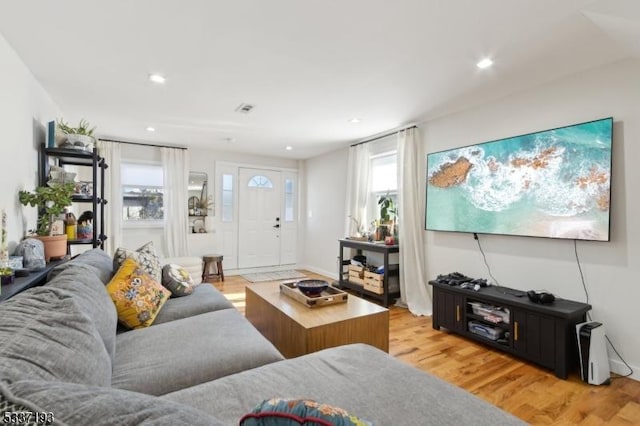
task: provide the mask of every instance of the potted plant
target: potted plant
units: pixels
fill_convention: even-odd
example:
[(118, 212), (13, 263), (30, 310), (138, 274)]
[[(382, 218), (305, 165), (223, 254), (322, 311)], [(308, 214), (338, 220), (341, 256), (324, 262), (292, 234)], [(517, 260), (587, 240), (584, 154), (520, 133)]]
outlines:
[(396, 219), (397, 209), (393, 200), (388, 193), (379, 197), (377, 203), (380, 208), (380, 224), (379, 235), (380, 239), (384, 239), (385, 237), (393, 234), (393, 229)]
[(66, 255), (67, 251), (67, 234), (57, 235), (53, 235), (53, 225), (57, 217), (62, 214), (67, 206), (71, 205), (75, 186), (73, 183), (55, 183), (48, 186), (37, 187), (34, 192), (23, 191), (19, 191), (19, 201), (25, 206), (39, 207), (39, 218), (37, 223), (36, 238), (40, 239), (43, 243), (45, 248), (45, 257), (47, 262), (52, 258), (62, 257)]
[(69, 145), (74, 148), (84, 149), (93, 148), (96, 139), (93, 136), (96, 126), (91, 127), (90, 123), (84, 119), (81, 119), (77, 127), (72, 127), (61, 118), (57, 123), (57, 125), (61, 132), (66, 135), (66, 141), (65, 145)]

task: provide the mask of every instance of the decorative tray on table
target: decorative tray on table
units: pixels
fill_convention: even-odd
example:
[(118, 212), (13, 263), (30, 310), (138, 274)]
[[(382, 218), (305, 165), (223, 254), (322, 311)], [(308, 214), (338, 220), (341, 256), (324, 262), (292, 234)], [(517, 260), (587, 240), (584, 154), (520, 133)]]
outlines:
[(305, 284), (309, 284), (309, 281), (319, 281), (317, 280), (296, 280), (294, 281), (285, 281), (280, 284), (280, 292), (285, 295), (311, 308), (328, 305), (347, 302), (348, 297), (348, 293), (327, 284), (320, 293), (317, 293), (313, 295), (308, 295), (302, 292), (298, 287), (298, 283)]

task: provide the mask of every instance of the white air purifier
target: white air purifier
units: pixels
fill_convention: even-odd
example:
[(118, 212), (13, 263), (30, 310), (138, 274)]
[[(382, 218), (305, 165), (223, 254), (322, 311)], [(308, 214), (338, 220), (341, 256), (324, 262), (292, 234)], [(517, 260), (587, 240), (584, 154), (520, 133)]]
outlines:
[(596, 322), (584, 322), (576, 325), (576, 331), (580, 364), (580, 371), (582, 380), (591, 384), (595, 385), (610, 384), (610, 369), (606, 346), (605, 333), (605, 329), (602, 323)]

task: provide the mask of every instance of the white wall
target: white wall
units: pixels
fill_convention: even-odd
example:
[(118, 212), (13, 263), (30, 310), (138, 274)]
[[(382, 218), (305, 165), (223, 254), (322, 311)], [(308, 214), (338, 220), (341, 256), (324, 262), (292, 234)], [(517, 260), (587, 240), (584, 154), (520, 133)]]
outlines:
[[(592, 318), (604, 323), (608, 335), (626, 361), (634, 366), (636, 380), (640, 378), (640, 341), (636, 325), (640, 291), (640, 241), (633, 238), (640, 235), (640, 197), (637, 186), (640, 181), (640, 169), (635, 163), (640, 154), (640, 60), (630, 60), (602, 67), (547, 84), (541, 87), (481, 107), (428, 122), (423, 128), (426, 151), (432, 152), (610, 116), (614, 117), (611, 242), (578, 242), (578, 251), (593, 309)], [(501, 285), (525, 290), (545, 289), (563, 298), (586, 301), (575, 257), (573, 241), (532, 238), (481, 235), (480, 239), (493, 274)], [(438, 233), (429, 231), (426, 236), (428, 278), (434, 278), (438, 274), (459, 271), (473, 277), (489, 277), (476, 243), (471, 234)], [(610, 351), (613, 370), (624, 374), (627, 370)]]
[(8, 227), (9, 253), (13, 252), (17, 243), (24, 237), (26, 229), (35, 227), (37, 216), (36, 208), (24, 207), (18, 202), (18, 190), (33, 190), (38, 182), (38, 146), (46, 140), (45, 126), (47, 122), (61, 116), (59, 109), (3, 37), (0, 34), (0, 126), (2, 133), (0, 140), (0, 180), (2, 187), (0, 194), (0, 209), (7, 211)]
[[(297, 169), (297, 161), (291, 159), (227, 152), (192, 147), (189, 151), (190, 163), (190, 171), (203, 172), (208, 175), (208, 183), (209, 193), (213, 195), (219, 193), (215, 180), (215, 161), (224, 161), (261, 167), (267, 167)], [(154, 246), (162, 257), (166, 251), (164, 246), (163, 231), (161, 227), (128, 227), (123, 234), (123, 247), (134, 249), (143, 245), (149, 241), (153, 241)], [(214, 232), (203, 234), (188, 234), (189, 255), (200, 256), (210, 253), (216, 253), (220, 252), (217, 236), (214, 228)], [(123, 160), (131, 160), (150, 161), (160, 163), (161, 159), (159, 148), (137, 145), (124, 145), (123, 152)], [(216, 206), (214, 214), (218, 214), (218, 207)], [(185, 201), (185, 213), (186, 211), (186, 199)], [(215, 223), (215, 216), (212, 221)]]
[(337, 258), (339, 253), (338, 239), (344, 237), (346, 217), (346, 189), (348, 149), (346, 148), (307, 160), (305, 164), (305, 195), (302, 203), (303, 209), (301, 213), (303, 226), (305, 230), (304, 239), (304, 260), (302, 264), (308, 269), (334, 278), (338, 276)]

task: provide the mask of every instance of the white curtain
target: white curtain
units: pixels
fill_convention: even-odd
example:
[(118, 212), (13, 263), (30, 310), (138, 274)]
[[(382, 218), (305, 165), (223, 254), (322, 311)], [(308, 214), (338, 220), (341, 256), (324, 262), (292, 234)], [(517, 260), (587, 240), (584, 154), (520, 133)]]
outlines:
[(414, 315), (432, 315), (432, 304), (425, 272), (425, 263), (424, 228), (425, 185), (421, 177), (425, 175), (421, 161), (423, 156), (417, 128), (411, 128), (398, 132), (398, 139), (399, 206), (398, 210), (399, 224), (400, 269), (401, 273), (400, 278), (401, 303), (407, 306)]
[(354, 236), (358, 231), (356, 221), (361, 224), (365, 231), (368, 229), (367, 216), (367, 201), (369, 194), (370, 166), (370, 155), (368, 145), (366, 143), (350, 147), (349, 151), (347, 181), (347, 191), (346, 208), (347, 216), (345, 224), (345, 236)]
[(161, 156), (163, 165), (164, 179), (163, 207), (164, 213), (164, 239), (167, 257), (188, 256), (187, 232), (189, 228), (187, 210), (189, 162), (188, 151), (184, 149), (170, 148), (161, 148)]
[[(116, 249), (122, 245), (122, 204), (121, 181), (121, 144), (116, 142), (110, 142), (98, 140), (97, 144), (99, 155), (103, 157), (108, 167), (105, 171), (105, 176), (104, 183), (105, 187), (104, 198), (107, 202), (105, 206), (105, 216), (101, 218), (104, 222), (106, 239), (104, 247), (105, 251), (111, 255), (113, 255)], [(93, 232), (100, 232), (97, 228)]]

